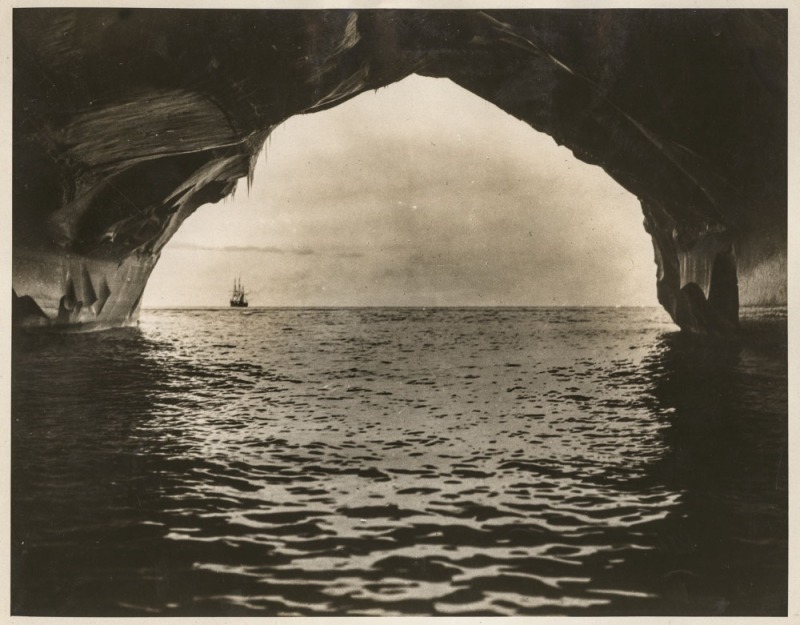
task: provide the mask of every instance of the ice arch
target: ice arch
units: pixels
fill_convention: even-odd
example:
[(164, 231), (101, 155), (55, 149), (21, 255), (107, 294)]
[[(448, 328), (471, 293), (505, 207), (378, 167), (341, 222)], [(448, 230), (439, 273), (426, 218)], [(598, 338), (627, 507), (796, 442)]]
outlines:
[(786, 229), (787, 19), (785, 11), (555, 11), (198, 11), (103, 9), (16, 9), (14, 15), (13, 294), (15, 323), (26, 325), (107, 327), (135, 321), (146, 281), (163, 246), (193, 209), (229, 195), (240, 177), (251, 175), (255, 159), (271, 129), (290, 116), (331, 107), (363, 91), (387, 85), (413, 73), (448, 78), (569, 147), (579, 159), (597, 165), (639, 198), (658, 261), (657, 289), (660, 302), (685, 331), (727, 333), (737, 328), (739, 303), (786, 303)]

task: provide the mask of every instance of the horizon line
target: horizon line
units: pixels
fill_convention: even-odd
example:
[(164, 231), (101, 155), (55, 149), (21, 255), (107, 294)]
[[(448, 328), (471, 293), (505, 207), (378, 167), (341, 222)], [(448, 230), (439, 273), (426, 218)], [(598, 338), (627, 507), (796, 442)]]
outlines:
[(407, 305), (400, 304), (396, 305), (257, 305), (244, 308), (221, 305), (184, 305), (142, 306), (140, 310), (231, 310), (236, 309), (241, 310), (264, 309), (429, 309), (433, 308), (440, 309), (465, 309), (469, 308), (480, 309), (493, 309), (497, 308), (518, 309), (549, 308), (650, 308), (661, 309), (660, 305), (612, 304), (558, 304), (536, 305), (525, 304), (521, 305), (502, 304), (498, 305), (475, 304), (455, 305)]

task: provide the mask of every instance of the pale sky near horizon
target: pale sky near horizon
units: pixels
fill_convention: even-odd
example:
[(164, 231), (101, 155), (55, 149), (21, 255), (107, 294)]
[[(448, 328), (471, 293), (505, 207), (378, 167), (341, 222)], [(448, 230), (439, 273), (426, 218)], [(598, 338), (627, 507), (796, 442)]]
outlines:
[(376, 92), (368, 92), (330, 110), (292, 118), (273, 132), (257, 165), (251, 190), (243, 179), (234, 197), (197, 210), (167, 245), (145, 291), (143, 306), (226, 306), (234, 277), (242, 277), (252, 306), (657, 305), (652, 243), (644, 230), (639, 202), (598, 168), (581, 162), (550, 138), (447, 80), (413, 76)]

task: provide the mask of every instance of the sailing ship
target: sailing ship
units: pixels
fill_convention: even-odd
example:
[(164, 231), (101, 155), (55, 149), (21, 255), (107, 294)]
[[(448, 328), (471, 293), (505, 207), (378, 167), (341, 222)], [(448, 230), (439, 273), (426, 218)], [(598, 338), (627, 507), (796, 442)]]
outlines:
[(248, 307), (248, 303), (245, 291), (240, 279), (235, 279), (232, 295), (230, 299), (230, 307)]

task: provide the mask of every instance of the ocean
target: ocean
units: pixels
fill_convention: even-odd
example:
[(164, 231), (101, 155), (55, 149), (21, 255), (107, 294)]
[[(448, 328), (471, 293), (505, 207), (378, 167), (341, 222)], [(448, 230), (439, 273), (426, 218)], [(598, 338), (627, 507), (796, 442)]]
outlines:
[(787, 370), (786, 309), (751, 311), (740, 340), (693, 340), (678, 333), (663, 311), (654, 308), (268, 309), (143, 310), (139, 327), (88, 334), (14, 335), (12, 348), (11, 607), (14, 615), (92, 616), (595, 615), (785, 615), (787, 608)]

